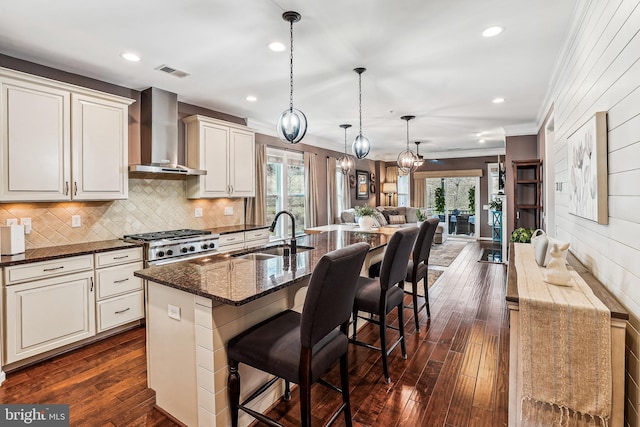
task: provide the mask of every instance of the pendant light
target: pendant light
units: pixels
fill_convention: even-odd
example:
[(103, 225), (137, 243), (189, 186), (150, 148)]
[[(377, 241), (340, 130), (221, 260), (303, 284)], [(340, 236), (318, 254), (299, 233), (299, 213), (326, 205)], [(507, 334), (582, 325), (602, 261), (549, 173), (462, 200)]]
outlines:
[(411, 172), (416, 169), (415, 163), (417, 159), (414, 153), (410, 150), (409, 145), (409, 121), (415, 118), (415, 116), (410, 115), (406, 116), (402, 116), (401, 119), (407, 121), (407, 140), (406, 142), (407, 146), (406, 150), (402, 151), (398, 156), (397, 161), (398, 169), (403, 173), (407, 174)]
[(282, 18), (290, 23), (290, 103), (289, 108), (280, 115), (277, 126), (278, 137), (284, 142), (295, 144), (301, 141), (306, 134), (307, 126), (307, 121), (306, 117), (302, 111), (293, 108), (293, 23), (298, 21), (302, 18), (298, 12), (288, 11), (282, 14)]
[(348, 175), (351, 171), (355, 169), (355, 159), (351, 156), (347, 154), (347, 129), (351, 127), (351, 124), (341, 124), (340, 127), (344, 129), (345, 136), (344, 139), (344, 155), (337, 159), (339, 167), (344, 175)]
[(361, 77), (362, 73), (366, 71), (366, 68), (359, 67), (354, 69), (355, 72), (358, 73), (359, 77), (359, 133), (352, 144), (352, 148), (353, 152), (358, 159), (365, 158), (369, 154), (370, 148), (370, 143), (368, 139), (362, 134), (362, 100)]
[(416, 169), (423, 165), (425, 161), (425, 160), (423, 156), (419, 154), (419, 146), (421, 142), (422, 141), (417, 141), (413, 142), (416, 144), (416, 159), (414, 163), (414, 165)]

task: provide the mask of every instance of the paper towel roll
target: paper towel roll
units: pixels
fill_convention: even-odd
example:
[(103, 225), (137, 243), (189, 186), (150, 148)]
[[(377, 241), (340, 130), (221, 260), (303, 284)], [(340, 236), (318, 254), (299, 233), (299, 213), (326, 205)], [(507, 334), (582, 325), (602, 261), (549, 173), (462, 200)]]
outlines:
[(0, 255), (14, 255), (26, 252), (25, 251), (24, 226), (22, 225), (12, 225), (8, 226), (0, 226)]

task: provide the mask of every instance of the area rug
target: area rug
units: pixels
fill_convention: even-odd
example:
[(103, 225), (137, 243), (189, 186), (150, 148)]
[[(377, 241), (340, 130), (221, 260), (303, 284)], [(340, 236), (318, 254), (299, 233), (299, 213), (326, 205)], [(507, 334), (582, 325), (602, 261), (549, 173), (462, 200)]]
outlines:
[[(445, 270), (439, 269), (434, 269), (428, 268), (428, 288), (429, 290), (440, 277)], [(420, 281), (418, 284), (418, 296), (424, 297), (423, 285)], [(412, 290), (412, 282), (404, 282), (404, 290), (411, 292)]]
[(450, 239), (441, 244), (433, 244), (429, 257), (429, 266), (435, 266), (448, 267), (460, 253), (467, 243), (463, 241), (456, 241)]

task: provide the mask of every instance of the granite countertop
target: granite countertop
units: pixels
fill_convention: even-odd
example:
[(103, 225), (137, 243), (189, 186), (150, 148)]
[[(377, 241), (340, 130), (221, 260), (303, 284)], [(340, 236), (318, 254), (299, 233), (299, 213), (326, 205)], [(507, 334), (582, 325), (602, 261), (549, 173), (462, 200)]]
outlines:
[[(237, 256), (248, 253), (259, 252), (261, 248), (253, 248), (250, 252), (243, 250), (152, 267), (134, 272), (135, 276), (230, 305), (242, 305), (266, 295), (287, 287), (309, 277), (318, 261), (326, 253), (359, 242), (365, 242), (371, 245), (372, 250), (385, 246), (391, 237), (383, 234), (360, 233), (347, 231), (331, 231), (324, 233), (304, 236), (296, 239), (299, 249), (297, 256), (287, 257), (280, 256), (267, 259), (244, 259)], [(313, 249), (304, 250), (305, 246)]]
[(269, 226), (267, 225), (244, 224), (240, 225), (235, 225), (231, 226), (219, 227), (208, 229), (210, 231), (214, 234), (220, 234), (220, 235), (246, 231), (250, 231), (269, 228)]
[(25, 253), (10, 256), (4, 255), (0, 257), (0, 267), (4, 267), (21, 264), (64, 258), (82, 255), (91, 254), (135, 247), (143, 245), (136, 243), (125, 242), (119, 239), (114, 239), (110, 240), (66, 245), (47, 247), (26, 250)]

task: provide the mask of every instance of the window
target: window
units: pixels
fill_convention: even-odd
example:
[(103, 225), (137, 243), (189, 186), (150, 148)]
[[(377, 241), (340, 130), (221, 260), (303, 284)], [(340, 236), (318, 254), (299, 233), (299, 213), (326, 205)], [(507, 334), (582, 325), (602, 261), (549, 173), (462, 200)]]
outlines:
[[(272, 222), (277, 212), (284, 210), (291, 212), (295, 218), (296, 228), (296, 234), (302, 234), (304, 226), (305, 202), (305, 172), (303, 154), (299, 152), (288, 151), (267, 147), (266, 185), (267, 213), (267, 223)], [(279, 219), (278, 225), (274, 231), (276, 237), (287, 237), (291, 235), (291, 223), (287, 214)]]
[[(344, 181), (348, 179), (348, 175), (343, 174), (338, 164), (336, 170), (336, 188), (337, 204), (336, 208), (337, 214), (349, 208), (349, 206), (344, 206), (345, 199), (344, 195), (345, 185)], [(334, 219), (330, 219), (330, 223)]]
[(399, 175), (397, 178), (398, 203), (398, 206), (402, 206), (409, 207), (410, 205), (410, 190), (409, 181), (410, 175)]

